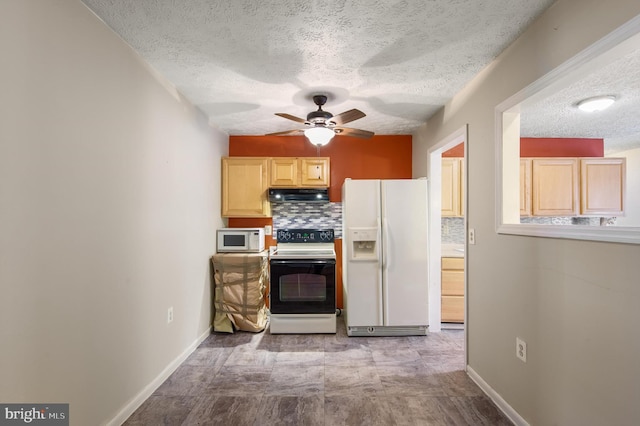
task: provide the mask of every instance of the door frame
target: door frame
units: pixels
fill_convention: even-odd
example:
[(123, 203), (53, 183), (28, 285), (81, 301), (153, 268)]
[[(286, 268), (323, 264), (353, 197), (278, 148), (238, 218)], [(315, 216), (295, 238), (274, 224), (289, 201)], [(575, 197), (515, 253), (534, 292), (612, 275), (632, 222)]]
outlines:
[(464, 147), (464, 177), (462, 198), (463, 200), (465, 263), (464, 285), (465, 289), (464, 306), (465, 318), (464, 322), (465, 334), (465, 358), (468, 324), (467, 305), (468, 283), (467, 285), (468, 242), (466, 236), (468, 232), (467, 226), (468, 204), (467, 190), (468, 186), (468, 125), (466, 124), (438, 142), (428, 150), (429, 211), (429, 230), (431, 237), (429, 241), (429, 325), (429, 332), (441, 332), (441, 252), (442, 239), (441, 228), (441, 190), (442, 186), (441, 167), (442, 153), (462, 142)]

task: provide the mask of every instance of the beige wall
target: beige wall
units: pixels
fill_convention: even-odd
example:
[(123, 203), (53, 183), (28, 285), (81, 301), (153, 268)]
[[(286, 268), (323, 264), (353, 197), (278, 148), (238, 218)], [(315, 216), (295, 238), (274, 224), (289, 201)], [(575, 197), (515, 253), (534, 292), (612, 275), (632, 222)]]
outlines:
[[(640, 3), (636, 0), (559, 0), (515, 43), (414, 135), (414, 175), (427, 174), (428, 148), (468, 122), (469, 127), (468, 150), (468, 225), (476, 230), (476, 245), (468, 246), (468, 365), (526, 421), (535, 425), (567, 425), (640, 424), (640, 370), (637, 365), (640, 358), (640, 284), (640, 246), (632, 245), (499, 235), (495, 231), (495, 153), (494, 108), (498, 104), (639, 13)], [(514, 356), (516, 335), (528, 342), (528, 360), (525, 365)]]
[[(220, 157), (228, 152), (228, 137), (208, 125), (206, 119), (144, 65), (138, 56), (77, 0), (3, 0), (0, 4), (0, 86), (0, 358), (0, 400), (4, 402), (70, 402), (71, 425), (92, 425), (108, 422), (206, 332), (210, 323), (210, 283), (208, 259), (215, 249), (215, 229), (223, 224), (219, 214)], [(174, 306), (175, 320), (169, 326), (166, 321), (168, 306)]]

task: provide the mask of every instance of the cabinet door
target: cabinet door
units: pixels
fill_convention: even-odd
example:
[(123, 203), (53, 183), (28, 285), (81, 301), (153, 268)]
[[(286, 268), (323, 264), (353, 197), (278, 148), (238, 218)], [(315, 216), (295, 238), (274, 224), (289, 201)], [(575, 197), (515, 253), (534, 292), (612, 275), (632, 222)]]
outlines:
[(520, 199), (520, 216), (531, 216), (532, 212), (532, 199), (531, 188), (532, 184), (531, 179), (531, 159), (524, 158), (520, 160), (520, 189), (519, 193)]
[(464, 258), (450, 258), (442, 257), (441, 262), (441, 322), (455, 322), (460, 323), (464, 322)]
[(442, 258), (441, 261), (441, 294), (444, 296), (464, 296), (464, 258)]
[(464, 296), (464, 270), (442, 270), (441, 282), (442, 286), (441, 290), (443, 295), (447, 295)]
[(330, 185), (330, 163), (328, 157), (318, 157), (316, 158), (301, 158), (300, 162), (301, 175), (300, 186), (307, 186), (326, 187)]
[(581, 214), (588, 215), (598, 215), (617, 216), (624, 215), (624, 211), (626, 163), (626, 158), (584, 158), (580, 160), (581, 170)]
[(532, 208), (534, 216), (574, 216), (578, 214), (579, 179), (578, 162), (577, 158), (533, 158), (532, 163), (532, 185), (533, 203)]
[(227, 157), (222, 159), (222, 217), (269, 217), (270, 211), (267, 197), (268, 181), (268, 158), (242, 157)]
[(460, 196), (461, 188), (460, 183), (461, 177), (460, 166), (461, 162), (459, 158), (442, 158), (442, 185), (441, 193), (442, 197), (441, 214), (444, 217), (457, 217), (461, 216), (461, 203)]
[(460, 158), (442, 158), (442, 211), (441, 213), (443, 217), (453, 217), (460, 216)]
[(464, 296), (442, 296), (441, 305), (441, 322), (462, 323), (464, 322)]
[(459, 188), (459, 204), (460, 202), (459, 216), (462, 217), (464, 216), (465, 208), (465, 201), (464, 197), (465, 187), (465, 159), (460, 157), (459, 162), (460, 175)]
[(293, 187), (297, 186), (298, 176), (298, 159), (286, 157), (284, 158), (272, 158), (270, 164), (270, 180), (271, 186), (278, 187)]

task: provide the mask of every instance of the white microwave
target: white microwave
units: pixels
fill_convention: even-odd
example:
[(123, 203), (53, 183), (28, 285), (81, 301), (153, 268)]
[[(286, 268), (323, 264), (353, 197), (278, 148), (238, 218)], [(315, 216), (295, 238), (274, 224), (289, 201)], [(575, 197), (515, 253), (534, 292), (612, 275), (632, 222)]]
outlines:
[(217, 231), (217, 252), (259, 252), (263, 251), (265, 246), (264, 229), (262, 228), (224, 228)]

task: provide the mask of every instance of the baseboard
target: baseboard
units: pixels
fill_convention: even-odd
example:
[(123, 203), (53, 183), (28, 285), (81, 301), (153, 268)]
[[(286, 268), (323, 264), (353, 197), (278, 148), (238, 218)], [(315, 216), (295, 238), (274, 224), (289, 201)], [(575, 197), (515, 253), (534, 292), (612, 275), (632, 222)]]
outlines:
[(150, 383), (146, 386), (120, 410), (116, 416), (106, 424), (109, 426), (121, 426), (153, 393), (187, 358), (212, 332), (212, 328), (210, 327), (203, 333), (176, 358)]
[(529, 426), (529, 423), (523, 418), (490, 386), (482, 379), (480, 375), (467, 365), (466, 369), (469, 376), (510, 420), (517, 426)]

